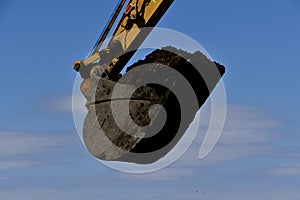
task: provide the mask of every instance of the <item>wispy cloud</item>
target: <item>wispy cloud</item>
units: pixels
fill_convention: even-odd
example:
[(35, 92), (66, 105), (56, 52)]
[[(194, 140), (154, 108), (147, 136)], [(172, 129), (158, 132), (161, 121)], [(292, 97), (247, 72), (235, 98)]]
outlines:
[(276, 128), (282, 126), (282, 123), (269, 116), (266, 115), (264, 110), (256, 107), (252, 107), (232, 105), (228, 107), (228, 112), (226, 117), (226, 121), (225, 125), (220, 142), (220, 143), (225, 144), (249, 144), (260, 143), (272, 140), (276, 136), (273, 131)]
[(285, 176), (300, 176), (300, 163), (295, 163), (291, 164), (288, 164), (284, 166), (279, 167), (268, 170), (268, 173), (272, 175)]
[(1, 170), (25, 168), (30, 167), (36, 166), (42, 164), (38, 161), (36, 161), (31, 157), (34, 155), (42, 155), (48, 153), (52, 150), (54, 150), (58, 147), (60, 147), (64, 144), (65, 140), (64, 138), (55, 136), (49, 136), (32, 134), (17, 132), (8, 132), (0, 131), (0, 168)]
[(4, 157), (5, 156), (23, 155), (28, 154), (40, 154), (52, 148), (52, 149), (63, 144), (64, 140), (64, 138), (55, 136), (48, 136), (42, 135), (32, 134), (17, 132), (6, 132), (0, 131), (0, 156)]
[(253, 189), (249, 188), (249, 189), (238, 190), (234, 189), (226, 190), (211, 191), (207, 192), (206, 197), (206, 199), (215, 199), (234, 200), (242, 200), (240, 199), (247, 200), (283, 200), (287, 199), (292, 200), (298, 200), (299, 198), (299, 188), (292, 188), (272, 187), (274, 188), (266, 187), (261, 187), (263, 188)]
[[(206, 103), (201, 109), (200, 113), (198, 113), (197, 118), (200, 118), (200, 128), (198, 133), (189, 150), (173, 165), (149, 176), (145, 175), (144, 178), (151, 180), (171, 180), (181, 176), (192, 176), (200, 173), (204, 170), (194, 170), (196, 169), (219, 165), (223, 162), (230, 161), (234, 162), (236, 160), (252, 157), (260, 157), (272, 155), (279, 151), (278, 149), (270, 144), (270, 143), (278, 138), (278, 128), (284, 125), (282, 122), (267, 114), (266, 110), (262, 108), (253, 106), (229, 105), (227, 109), (227, 113), (225, 125), (220, 138), (216, 146), (210, 154), (204, 159), (200, 160), (198, 157), (198, 153), (210, 120), (210, 104)], [(72, 98), (66, 96), (53, 102), (53, 107), (60, 111), (72, 112), (70, 105)], [(73, 99), (77, 105), (75, 111), (84, 115), (86, 111), (84, 107), (85, 100), (79, 92)], [(192, 123), (188, 131), (196, 131), (197, 127), (196, 123)], [(176, 147), (177, 149), (184, 148), (187, 144), (183, 144)]]
[(0, 181), (10, 180), (9, 179), (9, 177), (4, 176), (0, 176)]
[(226, 122), (219, 141), (213, 150), (205, 159), (201, 160), (195, 158), (195, 151), (199, 151), (200, 146), (203, 139), (203, 135), (206, 131), (209, 117), (209, 110), (208, 105), (204, 107), (201, 120), (202, 126), (201, 132), (196, 139), (191, 150), (187, 152), (179, 162), (185, 166), (202, 165), (206, 166), (209, 165), (214, 165), (224, 161), (233, 160), (253, 156), (266, 155), (275, 149), (267, 144), (278, 136), (274, 130), (283, 124), (280, 122), (265, 114), (263, 110), (255, 107), (251, 107), (233, 105), (229, 106), (227, 111)]
[[(189, 167), (185, 167), (177, 166), (178, 167), (173, 167), (165, 168), (154, 173), (150, 173), (141, 175), (137, 175), (131, 176), (131, 177), (144, 180), (145, 179), (155, 181), (159, 180), (160, 181), (165, 181), (176, 180), (195, 175), (195, 171)], [(128, 175), (126, 175), (124, 176), (128, 178)], [(117, 176), (120, 176), (120, 174), (117, 174)]]
[[(41, 164), (40, 162), (28, 161), (0, 161), (0, 170), (14, 169), (27, 168), (28, 168), (40, 165)], [(1, 177), (0, 179), (1, 181)]]
[(47, 101), (46, 104), (52, 111), (69, 112), (73, 112), (73, 114), (80, 115), (85, 115), (86, 113), (86, 107), (85, 109), (86, 100), (80, 90), (80, 86), (82, 82), (82, 80), (79, 75), (77, 75), (74, 82), (72, 94), (68, 93), (57, 95), (53, 95), (57, 98), (53, 98)]
[[(108, 191), (104, 188), (114, 188), (119, 185), (122, 191), (113, 195), (112, 199), (133, 199), (121, 192), (131, 193), (136, 196), (134, 198), (139, 199), (144, 196), (150, 199), (163, 196), (160, 193), (157, 197), (149, 188), (154, 186), (158, 192), (165, 192), (167, 199), (223, 199), (228, 200), (249, 199), (271, 199), (278, 200), (284, 197), (291, 199), (295, 199), (299, 192), (293, 189), (273, 192), (265, 190), (269, 187), (261, 189), (252, 188), (241, 190), (235, 190), (235, 184), (241, 183), (240, 180), (231, 180), (223, 181), (233, 186), (227, 190), (218, 184), (220, 190), (213, 188), (197, 193), (195, 188), (185, 188), (184, 184), (188, 181), (195, 181), (195, 177), (199, 177), (203, 180), (207, 179), (206, 172), (213, 173), (212, 168), (216, 168), (221, 169), (223, 162), (235, 162), (244, 158), (272, 155), (275, 147), (268, 144), (277, 137), (276, 130), (282, 124), (272, 117), (267, 115), (264, 110), (258, 108), (232, 105), (228, 107), (227, 120), (220, 140), (209, 156), (203, 160), (200, 160), (197, 155), (206, 129), (205, 125), (208, 121), (209, 116), (202, 108), (201, 128), (196, 138), (191, 147), (177, 162), (170, 166), (154, 173), (139, 175), (134, 175), (122, 174), (112, 171), (98, 178), (92, 180), (89, 188), (82, 186), (82, 193), (78, 194), (77, 188), (64, 189), (64, 191), (57, 190), (39, 189), (34, 193), (30, 189), (5, 191), (0, 196), (4, 199), (16, 199), (25, 200), (29, 199), (33, 200), (45, 197), (56, 199), (67, 199), (66, 197), (74, 199), (80, 199), (85, 194), (98, 194), (100, 190), (104, 195), (109, 196), (112, 190)], [(0, 152), (6, 151), (6, 153), (0, 153), (0, 158), (9, 155), (13, 156), (38, 154), (52, 147), (58, 147), (63, 140), (52, 137), (44, 137), (30, 134), (20, 133), (0, 132)], [(273, 175), (298, 175), (300, 165), (288, 165), (273, 169), (269, 173)], [(20, 161), (11, 162), (7, 161), (0, 162), (0, 169), (16, 169), (26, 165), (30, 167), (40, 163), (28, 160), (28, 163)], [(171, 182), (177, 184), (175, 193), (164, 191), (163, 184)], [(98, 187), (100, 183), (103, 184), (105, 180), (106, 186)], [(19, 146), (19, 148), (14, 148), (9, 145), (4, 144), (13, 144), (14, 147)], [(193, 124), (189, 131), (195, 130)], [(142, 187), (147, 184), (148, 188)], [(212, 180), (222, 180), (216, 178)], [(45, 184), (45, 189), (49, 186)], [(290, 192), (287, 196), (284, 194)], [(7, 177), (2, 178), (4, 181)], [(206, 105), (205, 109), (209, 109)], [(184, 188), (177, 187), (178, 185)]]
[(67, 112), (73, 112), (85, 114), (86, 113), (86, 109), (85, 106), (86, 100), (82, 94), (78, 91), (72, 95), (62, 95), (58, 98), (53, 99), (49, 101), (47, 101), (48, 108), (49, 108), (54, 111)]
[(69, 190), (61, 188), (62, 189), (53, 189), (49, 188), (45, 189), (37, 188), (36, 189), (32, 188), (33, 189), (21, 189), (15, 190), (17, 189), (12, 189), (4, 191), (1, 191), (0, 195), (0, 199), (22, 200), (38, 200), (42, 199), (51, 200), (63, 200), (68, 199), (77, 200), (85, 198), (82, 196), (86, 196), (89, 194), (85, 194), (85, 191), (77, 188), (76, 190)]
[[(208, 168), (221, 166), (223, 162), (235, 162), (240, 159), (254, 157), (260, 157), (272, 155), (276, 152), (276, 148), (268, 143), (278, 136), (274, 130), (282, 124), (268, 115), (265, 114), (264, 110), (253, 107), (237, 106), (233, 105), (228, 107), (227, 120), (221, 137), (215, 148), (213, 150), (205, 159), (198, 159), (198, 153), (205, 133), (206, 133), (209, 116), (209, 107), (206, 105), (201, 111), (200, 115), (196, 115), (202, 117), (200, 124), (201, 127), (197, 136), (191, 146), (183, 156), (172, 165), (157, 172), (140, 176), (133, 176), (136, 178), (150, 180), (159, 180), (163, 181), (168, 180), (177, 180), (183, 177), (191, 177), (204, 175)], [(190, 127), (188, 131), (194, 131), (197, 129), (194, 122)], [(178, 149), (183, 149), (187, 144), (182, 144), (175, 147)]]

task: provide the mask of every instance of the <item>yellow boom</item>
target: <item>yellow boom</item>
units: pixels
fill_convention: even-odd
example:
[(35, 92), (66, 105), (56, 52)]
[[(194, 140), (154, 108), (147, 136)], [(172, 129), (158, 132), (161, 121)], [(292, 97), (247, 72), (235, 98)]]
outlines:
[(75, 61), (74, 65), (74, 69), (80, 72), (83, 79), (86, 79), (96, 75), (109, 78), (120, 73), (120, 72), (131, 58), (150, 32), (152, 29), (141, 29), (145, 27), (154, 27), (165, 13), (174, 0), (129, 0), (128, 4), (124, 10), (122, 17), (116, 27), (112, 37), (108, 44), (104, 49), (100, 50), (102, 44), (107, 36), (124, 5), (126, 0), (120, 0), (108, 24), (96, 44), (90, 56), (84, 60)]

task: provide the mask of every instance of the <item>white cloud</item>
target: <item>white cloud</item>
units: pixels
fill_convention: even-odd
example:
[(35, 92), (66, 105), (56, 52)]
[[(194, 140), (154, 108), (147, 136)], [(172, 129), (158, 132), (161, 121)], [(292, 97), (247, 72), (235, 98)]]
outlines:
[(11, 179), (8, 177), (4, 176), (0, 176), (0, 181), (5, 181)]
[[(0, 161), (0, 170), (14, 169), (27, 168), (28, 168), (40, 165), (42, 163), (31, 161)], [(1, 176), (0, 179), (1, 181)]]
[(86, 114), (86, 107), (85, 109), (86, 100), (82, 94), (81, 95), (80, 91), (78, 91), (72, 95), (62, 95), (59, 97), (55, 99), (50, 100), (50, 101), (51, 102), (47, 101), (47, 104), (51, 110), (65, 112), (74, 112), (78, 114)]
[(196, 152), (199, 151), (204, 135), (206, 131), (209, 117), (209, 108), (207, 105), (202, 108), (200, 126), (202, 127), (191, 148), (178, 162), (184, 166), (203, 166), (214, 165), (224, 161), (233, 160), (251, 156), (259, 156), (266, 155), (275, 150), (267, 143), (275, 139), (277, 135), (273, 130), (282, 124), (266, 115), (263, 110), (255, 107), (251, 107), (232, 105), (228, 107), (225, 125), (220, 139), (215, 147), (212, 151), (206, 158), (201, 160), (197, 158)]
[(247, 144), (260, 143), (271, 140), (277, 136), (273, 133), (273, 129), (277, 128), (282, 125), (279, 121), (275, 120), (269, 116), (266, 116), (263, 110), (258, 108), (252, 107), (239, 106), (233, 105), (235, 106), (229, 106), (225, 125), (220, 142), (226, 144)]
[(272, 175), (285, 176), (300, 176), (300, 163), (296, 164), (289, 164), (285, 166), (271, 169), (267, 172)]
[[(50, 200), (58, 200), (67, 199), (65, 193), (64, 191), (63, 193), (63, 189), (44, 189), (38, 188), (40, 189), (13, 189), (2, 191), (1, 191), (0, 195), (0, 199), (22, 200), (37, 200), (41, 199)], [(75, 197), (71, 199), (77, 199), (79, 198)], [(71, 197), (71, 192), (70, 195)]]
[[(190, 150), (188, 150), (178, 162), (176, 166), (184, 167), (194, 167), (215, 165), (225, 161), (234, 160), (251, 156), (261, 156), (269, 154), (275, 149), (267, 144), (279, 136), (273, 131), (277, 128), (282, 126), (282, 123), (272, 117), (267, 115), (265, 110), (259, 107), (252, 106), (230, 105), (228, 106), (227, 111), (226, 122), (219, 141), (213, 150), (205, 159), (201, 160), (198, 157), (197, 153), (198, 153), (209, 123), (210, 117), (210, 104), (209, 101), (201, 108), (200, 114), (196, 116), (200, 118), (200, 130)], [(72, 101), (72, 96), (66, 96), (54, 101), (52, 105), (56, 109), (62, 111), (72, 111), (71, 105)], [(84, 107), (85, 99), (78, 91), (73, 98), (77, 106), (74, 109), (78, 115), (83, 116), (85, 115), (86, 111)], [(195, 131), (197, 127), (194, 122), (190, 127), (189, 131)], [(176, 148), (183, 148), (186, 146), (182, 145)]]
[(63, 96), (56, 99), (53, 99), (49, 102), (48, 103), (50, 104), (50, 108), (53, 110), (58, 111), (68, 112), (72, 112), (72, 96)]
[(10, 132), (1, 132), (0, 130), (0, 157), (9, 156), (21, 155), (30, 154), (40, 154), (52, 148), (62, 145), (65, 140), (61, 137), (54, 136), (36, 135), (26, 133)]
[(195, 173), (196, 172), (190, 169), (192, 168), (186, 167), (168, 167), (170, 168), (165, 168), (154, 173), (145, 174), (141, 176), (140, 175), (136, 175), (135, 178), (139, 178), (144, 179), (156, 181), (157, 180), (164, 181), (177, 180), (182, 178), (183, 177), (193, 176)]
[(0, 131), (0, 170), (14, 169), (27, 168), (35, 166), (42, 164), (38, 161), (33, 160), (32, 155), (42, 155), (56, 149), (64, 144), (66, 140), (60, 137), (55, 136), (35, 135), (26, 133), (14, 132), (6, 132)]
[[(298, 159), (300, 158), (300, 153), (290, 153), (289, 156), (293, 158)], [(298, 150), (299, 152), (299, 149)]]
[[(280, 123), (270, 117), (266, 116), (263, 111), (257, 108), (253, 108), (238, 106), (229, 106), (227, 115), (228, 119), (226, 123), (221, 137), (215, 148), (213, 150), (205, 159), (199, 159), (198, 154), (203, 138), (207, 128), (203, 125), (209, 122), (206, 118), (202, 118), (200, 124), (202, 128), (200, 129), (198, 134), (190, 148), (187, 151), (179, 160), (169, 167), (165, 168), (154, 173), (134, 176), (136, 178), (148, 180), (177, 180), (181, 177), (189, 177), (203, 175), (205, 174), (207, 169), (212, 166), (220, 166), (222, 162), (229, 161), (234, 162), (239, 159), (253, 157), (259, 157), (273, 155), (276, 149), (267, 143), (271, 141), (278, 136), (274, 134), (274, 128), (278, 127)], [(206, 112), (208, 110), (202, 110), (202, 116), (209, 116)], [(195, 124), (193, 123), (190, 127), (189, 131), (195, 130)], [(184, 148), (187, 143), (175, 148)], [(206, 105), (203, 109), (207, 109)], [(129, 178), (126, 174), (125, 177)]]
[(234, 189), (226, 190), (219, 190), (212, 192), (207, 192), (206, 197), (206, 199), (213, 199), (232, 200), (242, 200), (240, 199), (247, 200), (283, 200), (287, 199), (292, 200), (298, 200), (300, 195), (299, 188), (295, 188), (279, 187), (278, 188), (269, 186), (270, 187), (264, 187), (257, 189), (252, 189), (252, 188), (241, 190)]

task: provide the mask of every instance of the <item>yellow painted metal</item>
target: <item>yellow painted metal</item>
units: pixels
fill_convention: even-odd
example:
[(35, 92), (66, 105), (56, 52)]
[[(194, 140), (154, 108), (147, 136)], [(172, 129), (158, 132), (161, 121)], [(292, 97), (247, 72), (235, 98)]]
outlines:
[[(142, 43), (149, 33), (150, 33), (151, 29), (144, 30), (141, 28), (148, 27), (154, 27), (167, 10), (174, 0), (129, 0), (128, 4), (118, 24), (115, 29), (113, 36), (105, 49), (110, 49), (112, 45), (110, 44), (119, 44), (122, 48), (119, 53), (123, 54), (128, 53), (127, 55), (121, 58), (115, 57), (113, 63), (106, 67), (106, 73), (111, 73), (115, 74), (119, 73)], [(75, 62), (74, 69), (82, 66), (83, 65), (88, 65), (100, 59), (99, 52), (96, 52), (83, 61), (79, 62)], [(129, 53), (127, 52), (132, 51)]]

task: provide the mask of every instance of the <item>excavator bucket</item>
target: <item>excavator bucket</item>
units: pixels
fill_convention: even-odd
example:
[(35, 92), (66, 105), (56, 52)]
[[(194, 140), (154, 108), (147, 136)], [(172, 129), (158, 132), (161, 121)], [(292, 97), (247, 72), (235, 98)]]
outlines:
[(105, 48), (101, 49), (104, 41), (122, 10), (126, 0), (120, 0), (106, 27), (95, 45), (87, 59), (75, 61), (73, 68), (80, 73), (83, 79), (81, 90), (87, 101), (88, 113), (85, 119), (83, 129), (83, 137), (85, 145), (92, 155), (102, 160), (129, 162), (141, 164), (154, 163), (171, 151), (182, 137), (198, 111), (205, 102), (214, 88), (225, 72), (225, 68), (221, 65), (210, 60), (200, 52), (190, 53), (170, 47), (155, 50), (144, 59), (127, 68), (127, 72), (121, 76), (120, 73), (171, 5), (174, 0), (129, 0), (110, 40)]
[(91, 154), (102, 160), (128, 162), (142, 164), (154, 163), (172, 150), (185, 133), (190, 123), (194, 120), (196, 113), (206, 101), (210, 94), (225, 72), (224, 66), (210, 60), (204, 55), (198, 51), (194, 53), (190, 53), (170, 47), (157, 49), (141, 60), (127, 68), (127, 72), (121, 76), (110, 79), (95, 77), (84, 80), (81, 86), (81, 90), (87, 100), (88, 113), (85, 119), (83, 129), (83, 137), (85, 145)]

